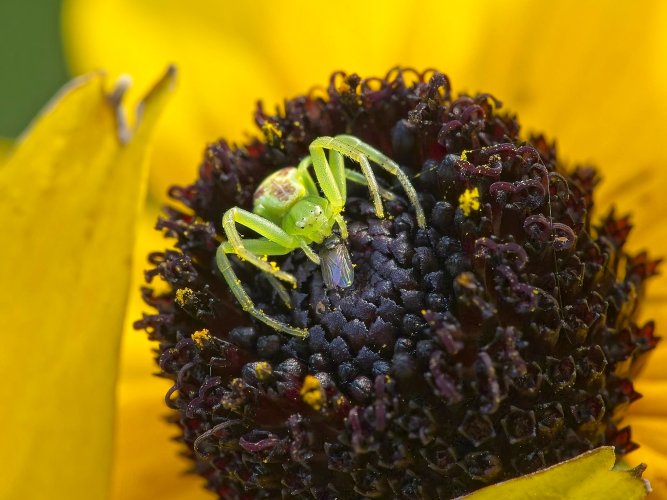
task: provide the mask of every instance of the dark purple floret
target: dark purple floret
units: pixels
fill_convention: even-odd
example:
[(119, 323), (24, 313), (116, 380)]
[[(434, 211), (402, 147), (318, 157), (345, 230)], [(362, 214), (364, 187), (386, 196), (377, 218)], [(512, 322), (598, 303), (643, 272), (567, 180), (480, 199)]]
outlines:
[[(394, 69), (383, 79), (335, 73), (326, 90), (289, 100), (277, 114), (266, 113), (260, 105), (254, 117), (264, 136), (239, 147), (221, 140), (208, 148), (196, 182), (170, 190), (177, 205), (167, 208), (157, 227), (176, 240), (174, 249), (151, 254), (144, 299), (158, 311), (137, 322), (159, 345), (159, 367), (175, 383), (166, 398), (196, 468), (219, 498), (449, 498), (548, 466), (601, 445), (613, 445), (621, 456), (637, 447), (621, 420), (629, 404), (640, 397), (631, 381), (657, 342), (652, 321), (642, 326), (634, 322), (646, 279), (655, 275), (658, 262), (623, 250), (631, 223), (613, 212), (601, 219), (593, 214), (593, 192), (599, 178), (592, 167), (583, 166), (567, 171), (543, 135), (519, 139), (519, 122), (488, 94), (452, 96), (448, 78), (440, 73)], [(308, 144), (318, 136), (352, 134), (398, 162), (416, 187), (427, 216), (427, 229), (418, 229), (413, 212), (393, 178), (379, 174), (380, 182), (398, 196), (386, 204), (387, 218), (377, 219), (365, 187), (351, 185), (345, 210), (355, 282), (348, 288), (326, 289), (319, 269), (298, 250), (275, 260), (298, 279), (298, 287), (290, 292), (293, 306), (289, 311), (261, 272), (232, 258), (237, 273), (256, 305), (281, 321), (310, 330), (306, 340), (280, 334), (242, 312), (215, 266), (214, 253), (222, 238), (221, 216), (231, 206), (251, 208), (252, 194), (262, 180), (277, 169), (296, 165), (308, 152)], [(157, 276), (169, 284), (169, 292), (159, 294), (149, 285)]]

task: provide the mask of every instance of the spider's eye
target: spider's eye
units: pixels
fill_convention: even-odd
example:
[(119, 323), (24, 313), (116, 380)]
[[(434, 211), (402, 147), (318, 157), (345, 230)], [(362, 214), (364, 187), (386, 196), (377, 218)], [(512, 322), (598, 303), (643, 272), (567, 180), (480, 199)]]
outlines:
[(298, 221), (295, 224), (298, 228), (303, 229), (305, 228), (305, 222), (302, 220)]
[(314, 214), (317, 216), (321, 215), (322, 211), (322, 208), (320, 206), (316, 206), (314, 209)]

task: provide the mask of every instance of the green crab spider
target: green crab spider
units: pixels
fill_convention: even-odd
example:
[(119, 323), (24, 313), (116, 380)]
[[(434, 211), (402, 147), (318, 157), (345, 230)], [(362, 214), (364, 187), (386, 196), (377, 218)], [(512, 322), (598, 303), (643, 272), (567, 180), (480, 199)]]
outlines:
[[(216, 250), (216, 263), (232, 293), (245, 311), (275, 330), (303, 338), (307, 335), (307, 330), (288, 325), (271, 317), (255, 306), (233, 270), (227, 254), (234, 254), (241, 260), (252, 264), (264, 273), (285, 304), (290, 307), (289, 295), (278, 279), (296, 287), (296, 277), (277, 268), (276, 264), (268, 261), (268, 256), (285, 255), (300, 248), (312, 262), (321, 266), (325, 284), (329, 287), (349, 287), (353, 281), (353, 268), (345, 242), (348, 235), (346, 222), (342, 215), (347, 197), (347, 180), (367, 186), (377, 217), (385, 217), (381, 198), (393, 199), (392, 193), (379, 187), (371, 166), (371, 161), (398, 179), (415, 211), (418, 227), (425, 228), (425, 216), (415, 190), (408, 177), (395, 162), (371, 146), (351, 135), (340, 135), (335, 137), (318, 137), (309, 146), (310, 155), (304, 158), (297, 167), (287, 167), (277, 171), (264, 179), (253, 195), (253, 212), (237, 207), (226, 210), (221, 221), (227, 239)], [(236, 228), (237, 224), (257, 232), (262, 237), (243, 239)], [(345, 157), (360, 165), (361, 173), (344, 167)], [(320, 245), (319, 255), (309, 246), (314, 243)], [(333, 232), (334, 224), (338, 226), (340, 239)], [(309, 172), (312, 165), (317, 185)]]

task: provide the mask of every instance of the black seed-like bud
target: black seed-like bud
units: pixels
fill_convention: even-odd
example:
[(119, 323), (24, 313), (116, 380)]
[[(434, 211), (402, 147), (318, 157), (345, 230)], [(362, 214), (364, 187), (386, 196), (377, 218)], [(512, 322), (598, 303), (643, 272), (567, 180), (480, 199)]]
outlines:
[(329, 361), (327, 356), (320, 352), (316, 352), (309, 357), (309, 370), (312, 372), (319, 372), (324, 371), (329, 369), (330, 365)]
[(349, 386), (348, 391), (350, 395), (355, 401), (359, 403), (366, 402), (371, 395), (372, 387), (372, 382), (368, 377), (364, 376), (358, 376), (353, 380)]
[(477, 448), (485, 442), (495, 437), (495, 432), (493, 423), (488, 416), (470, 411), (468, 411), (461, 424), (458, 429), (459, 432), (476, 448)]
[(351, 353), (349, 347), (345, 341), (342, 337), (337, 337), (329, 344), (329, 355), (334, 363), (337, 365), (352, 358)]
[(357, 375), (358, 371), (354, 364), (348, 361), (338, 364), (337, 372), (338, 376), (338, 380), (343, 383), (351, 382), (354, 378)]
[(463, 460), (462, 466), (471, 479), (485, 483), (489, 483), (497, 479), (502, 473), (502, 464), (500, 458), (486, 451), (480, 452), (473, 452), (466, 455)]
[(269, 335), (258, 338), (256, 346), (257, 354), (260, 358), (268, 359), (275, 357), (279, 352), (281, 347), (281, 343), (280, 338), (276, 335)]
[[(144, 288), (144, 300), (158, 311), (137, 322), (157, 343), (161, 373), (174, 382), (165, 399), (177, 413), (183, 440), (210, 488), (221, 498), (453, 498), (490, 484), (543, 468), (601, 445), (614, 445), (619, 455), (634, 450), (629, 427), (618, 428), (628, 405), (639, 397), (631, 381), (657, 342), (654, 323), (636, 324), (636, 313), (646, 280), (657, 273), (657, 260), (625, 250), (631, 223), (613, 212), (600, 219), (591, 204), (598, 176), (590, 166), (566, 170), (553, 145), (542, 136), (519, 137), (519, 121), (488, 94), (452, 96), (448, 79), (440, 73), (395, 69), (385, 78), (366, 79), (335, 73), (324, 95), (314, 93), (286, 101), (284, 110), (272, 116), (259, 107), (254, 117), (266, 136), (236, 147), (222, 140), (209, 146), (194, 184), (169, 191), (177, 206), (168, 207), (157, 226), (176, 239), (176, 248), (149, 255), (148, 284), (158, 275), (170, 290)], [(258, 269), (231, 256), (233, 269), (256, 307), (275, 319), (309, 331), (305, 339), (279, 333), (242, 311), (214, 263), (216, 247), (225, 237), (219, 220), (232, 206), (252, 210), (253, 194), (262, 180), (281, 168), (299, 165), (316, 137), (351, 134), (397, 162), (416, 190), (426, 218), (426, 228), (418, 225), (413, 206), (395, 177), (373, 165), (379, 184), (394, 196), (384, 201), (385, 219), (377, 218), (367, 187), (349, 182), (343, 213), (349, 232), (346, 244), (355, 268), (351, 287), (326, 289), (320, 269), (299, 250), (271, 258), (281, 269), (297, 277), (297, 288), (288, 290), (291, 309)], [(353, 161), (345, 159), (347, 168), (360, 170)]]
[(228, 337), (230, 341), (238, 346), (248, 350), (252, 350), (257, 340), (257, 333), (253, 327), (238, 327), (230, 330)]
[(512, 407), (505, 418), (501, 422), (507, 438), (510, 444), (525, 443), (536, 437), (536, 425), (534, 411), (525, 411), (519, 408)]
[(391, 367), (390, 363), (385, 361), (377, 361), (373, 363), (372, 370), (372, 376), (374, 377), (378, 376), (385, 375), (390, 371)]

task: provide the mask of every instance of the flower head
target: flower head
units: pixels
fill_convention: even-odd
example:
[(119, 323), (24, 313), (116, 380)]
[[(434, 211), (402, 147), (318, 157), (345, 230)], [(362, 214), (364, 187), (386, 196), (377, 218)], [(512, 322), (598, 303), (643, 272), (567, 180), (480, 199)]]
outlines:
[[(623, 250), (630, 227), (627, 219), (611, 213), (600, 220), (592, 211), (597, 175), (591, 166), (567, 171), (550, 142), (540, 135), (520, 139), (518, 121), (489, 94), (452, 96), (449, 81), (442, 73), (395, 69), (382, 79), (334, 73), (326, 90), (287, 100), (284, 111), (272, 116), (260, 106), (254, 117), (264, 136), (238, 148), (220, 140), (209, 148), (195, 184), (170, 190), (171, 197), (188, 208), (170, 207), (157, 226), (176, 239), (176, 249), (151, 255), (150, 282), (158, 275), (171, 286), (165, 294), (146, 288), (145, 301), (159, 311), (136, 323), (161, 343), (159, 361), (163, 373), (175, 381), (166, 402), (178, 412), (178, 422), (198, 469), (221, 497), (284, 494), (331, 498), (343, 496), (451, 497), (550, 465), (608, 443), (621, 455), (636, 448), (621, 420), (628, 405), (638, 397), (631, 380), (656, 342), (652, 323), (636, 325), (636, 312), (646, 279), (656, 273), (657, 261)], [(386, 177), (385, 186), (397, 195), (386, 203), (388, 218), (377, 218), (365, 187), (351, 188), (345, 211), (355, 278), (349, 289), (326, 289), (319, 268), (297, 251), (279, 259), (280, 268), (297, 276), (298, 287), (290, 293), (291, 311), (262, 274), (238, 261), (233, 266), (255, 304), (273, 317), (309, 331), (306, 340), (284, 336), (243, 313), (213, 263), (222, 213), (234, 206), (250, 209), (255, 190), (267, 176), (281, 168), (298, 164), (316, 137), (351, 133), (401, 164), (417, 190), (427, 216), (426, 229), (419, 228), (409, 205)]]

